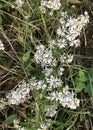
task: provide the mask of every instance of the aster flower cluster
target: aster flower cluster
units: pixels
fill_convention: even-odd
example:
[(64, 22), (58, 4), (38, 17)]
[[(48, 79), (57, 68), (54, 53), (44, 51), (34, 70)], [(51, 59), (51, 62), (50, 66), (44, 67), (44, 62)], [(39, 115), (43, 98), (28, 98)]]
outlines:
[(72, 109), (77, 109), (75, 108), (79, 107), (80, 100), (76, 98), (76, 96), (74, 92), (72, 90), (70, 93), (69, 89), (69, 86), (67, 85), (63, 88), (63, 92), (59, 92), (57, 91), (49, 93), (49, 95), (50, 96), (46, 97), (52, 101), (55, 100), (59, 102), (63, 107), (66, 107)]
[(52, 50), (47, 48), (45, 48), (45, 46), (41, 44), (42, 45), (37, 46), (37, 50), (35, 54), (35, 59), (38, 65), (38, 63), (41, 63), (41, 65), (43, 68), (49, 66), (56, 66), (56, 59), (54, 59), (52, 52)]
[(84, 13), (84, 15), (81, 15), (77, 18), (69, 17), (67, 14), (67, 12), (62, 12), (62, 16), (60, 20), (60, 22), (61, 26), (57, 29), (57, 34), (59, 37), (58, 42), (57, 40), (58, 44), (56, 44), (60, 47), (58, 48), (63, 48), (67, 46), (68, 45), (71, 47), (76, 47), (80, 46), (80, 42), (79, 37), (81, 32), (84, 27), (89, 21), (89, 16), (86, 10)]
[(29, 86), (31, 90), (35, 90), (34, 89), (39, 90), (42, 89), (40, 90), (45, 90), (47, 86), (44, 82), (44, 80), (39, 80), (39, 81), (34, 77), (32, 77), (27, 85), (28, 86)]
[[(49, 41), (47, 47), (41, 44), (42, 45), (37, 46), (37, 49), (35, 55), (35, 59), (37, 64), (40, 64), (43, 70), (42, 73), (45, 73), (45, 77), (47, 85), (48, 85), (47, 88), (51, 91), (52, 91), (47, 98), (53, 101), (54, 100), (58, 101), (63, 107), (66, 107), (72, 109), (76, 109), (79, 105), (80, 101), (77, 98), (74, 92), (73, 91), (69, 91), (69, 87), (67, 86), (63, 88), (63, 92), (57, 91), (59, 87), (63, 87), (63, 82), (60, 76), (62, 76), (64, 72), (64, 68), (61, 66), (64, 64), (71, 64), (73, 60), (73, 56), (72, 54), (68, 54), (65, 50), (66, 47), (72, 48), (70, 47), (76, 47), (80, 46), (80, 42), (79, 37), (81, 32), (84, 27), (89, 21), (89, 16), (87, 12), (85, 10), (84, 15), (77, 16), (79, 17), (77, 18), (69, 17), (67, 14), (67, 12), (62, 12), (61, 18), (60, 21), (60, 26), (57, 30), (57, 34), (58, 38), (59, 39), (55, 40), (54, 39)], [(55, 76), (53, 72), (55, 71), (55, 68), (57, 68), (58, 61), (59, 61), (61, 65), (57, 71), (57, 75)], [(55, 58), (54, 57), (55, 53), (54, 55), (55, 49), (57, 46), (59, 50), (59, 55)], [(62, 53), (60, 53), (61, 49), (62, 51)], [(50, 110), (49, 108), (48, 112)], [(53, 91), (54, 88), (54, 93)]]
[[(47, 48), (46, 46), (42, 44), (37, 46), (36, 51), (34, 56), (35, 58), (36, 63), (41, 65), (42, 69), (42, 72), (45, 76), (46, 77), (42, 80), (38, 80), (34, 77), (31, 78), (27, 84), (25, 80), (23, 80), (12, 90), (8, 93), (6, 95), (6, 99), (8, 102), (8, 104), (17, 105), (24, 102), (30, 98), (31, 98), (30, 91), (33, 91), (33, 89), (40, 90), (45, 90), (50, 91), (54, 90), (54, 92), (52, 92), (49, 94), (50, 98), (48, 96), (48, 99), (52, 100), (56, 99), (63, 107), (67, 107), (72, 109), (76, 109), (79, 105), (79, 101), (73, 91), (71, 92), (69, 91), (69, 87), (67, 87), (63, 88), (63, 92), (59, 92), (59, 87), (62, 88), (63, 86), (63, 82), (61, 78), (65, 70), (62, 66), (62, 64), (70, 64), (73, 60), (73, 55), (71, 54), (59, 53), (59, 55), (55, 58), (54, 54), (55, 50), (55, 47), (58, 46), (61, 50), (65, 48), (69, 44), (70, 47), (74, 46), (77, 47), (81, 44), (76, 44), (76, 42), (72, 45), (71, 41), (77, 41), (81, 31), (82, 31), (82, 29), (89, 21), (89, 17), (87, 12), (84, 13), (84, 15), (80, 15), (77, 19), (72, 17), (68, 18), (67, 12), (63, 12), (65, 13), (62, 13), (62, 16), (60, 20), (61, 28), (60, 26), (57, 30), (57, 34), (59, 38), (57, 42), (57, 40), (50, 40), (48, 43)], [(2, 106), (6, 107), (5, 106), (4, 104), (5, 100), (1, 101)], [(4, 47), (2, 42), (0, 39), (0, 44), (2, 45), (2, 49), (4, 49)], [(61, 63), (61, 67), (60, 64), (58, 68), (57, 67), (59, 61)], [(53, 73), (55, 72), (55, 68), (57, 73), (58, 74)], [(48, 112), (50, 110), (49, 108)]]
[(19, 83), (18, 84), (13, 91), (12, 89), (11, 92), (7, 93), (6, 96), (6, 100), (7, 100), (9, 105), (12, 105), (10, 104), (15, 105), (19, 105), (20, 103), (24, 103), (27, 99), (31, 98), (30, 93), (30, 88), (27, 84), (25, 80), (23, 80)]
[(4, 48), (5, 50), (4, 45), (1, 39), (0, 40), (0, 50), (4, 50)]
[(53, 15), (53, 13), (55, 10), (59, 10), (61, 6), (61, 4), (60, 0), (51, 0), (45, 1), (47, 0), (41, 0), (41, 4), (40, 8), (42, 12), (42, 13), (46, 13), (47, 9), (50, 10), (50, 13), (48, 14)]
[[(48, 89), (52, 90), (52, 88), (56, 88), (61, 86), (62, 82), (60, 78), (55, 77), (53, 75), (46, 77), (44, 82), (44, 80), (38, 80), (34, 77), (32, 77), (27, 85), (28, 87), (29, 85), (28, 89), (29, 87), (33, 92), (34, 88), (36, 90), (50, 90)], [(45, 81), (46, 81), (46, 82), (45, 83)]]
[(31, 97), (30, 91), (33, 91), (34, 89), (37, 90), (44, 90), (48, 87), (47, 86), (44, 81), (45, 80), (39, 80), (39, 81), (34, 77), (32, 77), (29, 81), (29, 83), (28, 83), (24, 80), (23, 80), (16, 85), (15, 88), (8, 93), (6, 93), (5, 98), (1, 98), (0, 101), (0, 109), (4, 109), (6, 105), (18, 105), (25, 102), (26, 101), (30, 99), (31, 99), (32, 95)]

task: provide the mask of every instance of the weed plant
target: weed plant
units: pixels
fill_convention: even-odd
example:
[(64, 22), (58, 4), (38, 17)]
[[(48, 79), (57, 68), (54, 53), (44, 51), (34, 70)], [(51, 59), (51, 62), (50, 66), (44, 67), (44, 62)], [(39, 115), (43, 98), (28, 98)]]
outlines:
[[(27, 0), (1, 0), (0, 5), (0, 129), (3, 130), (13, 129), (22, 130), (82, 130), (80, 129), (89, 130), (93, 130), (93, 121), (92, 123), (93, 115), (93, 68), (89, 69), (82, 61), (83, 57), (79, 53), (82, 44), (83, 38), (85, 42), (84, 45), (87, 46), (87, 42), (86, 33), (88, 29), (90, 24), (92, 25), (91, 15), (93, 16), (92, 6), (93, 6), (92, 2), (85, 0), (81, 1), (77, 0), (76, 1), (68, 0)], [(92, 61), (93, 59), (91, 56), (90, 58)]]

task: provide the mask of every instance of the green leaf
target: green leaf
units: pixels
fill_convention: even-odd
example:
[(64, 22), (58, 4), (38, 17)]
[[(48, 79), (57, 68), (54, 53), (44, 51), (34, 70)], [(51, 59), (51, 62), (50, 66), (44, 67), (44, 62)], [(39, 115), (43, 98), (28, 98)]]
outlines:
[(85, 90), (85, 83), (81, 82), (78, 82), (76, 85), (75, 92), (78, 93), (82, 91), (84, 88)]
[(18, 117), (15, 113), (14, 115), (10, 115), (4, 122), (4, 123), (9, 124), (13, 123), (13, 122), (14, 119), (18, 119)]
[(89, 96), (92, 97), (93, 97), (93, 84), (91, 87), (91, 84), (87, 84), (89, 85), (86, 85), (85, 90), (86, 94), (87, 92)]
[(88, 76), (88, 82), (85, 88), (85, 92), (87, 92), (90, 97), (93, 97), (93, 68), (91, 68), (88, 72), (87, 78)]
[(23, 55), (22, 59), (24, 63), (25, 62), (30, 58), (30, 50), (29, 50)]
[(3, 19), (2, 21), (2, 16), (0, 14), (0, 25), (2, 25)]
[(90, 77), (91, 82), (93, 82), (93, 68), (89, 70), (88, 73)]
[(80, 71), (79, 72), (79, 81), (86, 82), (87, 80), (87, 78), (84, 72), (82, 70)]

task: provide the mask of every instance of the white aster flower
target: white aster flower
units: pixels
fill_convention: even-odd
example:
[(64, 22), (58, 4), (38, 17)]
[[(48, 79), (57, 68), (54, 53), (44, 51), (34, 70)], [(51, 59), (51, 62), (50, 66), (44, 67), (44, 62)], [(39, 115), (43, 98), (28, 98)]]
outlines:
[(54, 48), (54, 45), (56, 45), (56, 41), (53, 39), (48, 41), (50, 49)]
[(81, 31), (82, 29), (85, 25), (85, 24), (81, 19), (78, 23), (78, 25), (76, 29), (77, 31), (77, 29)]
[(41, 65), (42, 67), (47, 66), (51, 66), (52, 61), (53, 57), (52, 52), (51, 50), (45, 50), (45, 51), (43, 55), (43, 60)]
[(89, 22), (89, 16), (87, 11), (84, 12), (85, 20), (86, 20), (85, 23)]
[(80, 46), (80, 40), (78, 39), (74, 40), (73, 40), (69, 42), (69, 46), (73, 47), (73, 46), (77, 47)]
[(73, 60), (73, 55), (70, 54), (66, 56), (64, 54), (60, 56), (60, 62), (63, 63), (67, 63), (68, 64), (72, 62)]
[(67, 44), (65, 39), (59, 39), (57, 45), (60, 49), (65, 48)]
[(19, 128), (20, 126), (19, 125), (20, 121), (18, 119), (14, 119), (13, 122), (13, 124), (15, 128)]
[[(67, 35), (69, 35), (67, 36), (66, 37), (68, 40), (73, 39), (73, 40), (79, 36), (81, 32), (82, 28), (78, 26), (81, 24), (79, 23), (77, 28), (74, 28), (70, 27), (69, 26), (68, 31)], [(69, 36), (70, 37), (69, 39), (67, 38)]]
[(49, 11), (49, 15), (52, 16), (53, 16), (53, 9), (50, 13)]
[(69, 86), (67, 84), (63, 89), (63, 94), (68, 95), (70, 94), (69, 90)]
[(67, 57), (66, 62), (67, 64), (72, 62), (73, 60), (73, 55), (69, 54)]
[(61, 19), (59, 20), (61, 24), (62, 27), (65, 27), (66, 26), (66, 22), (63, 18), (59, 18)]
[(60, 0), (49, 0), (47, 3), (46, 7), (53, 10), (59, 10), (61, 6)]
[(89, 16), (87, 10), (86, 12), (85, 10), (84, 15), (80, 15), (80, 19), (84, 25), (88, 23), (89, 21)]
[(42, 0), (41, 1), (41, 6), (46, 6), (47, 2), (48, 1)]
[(67, 18), (68, 17), (67, 12), (62, 12), (61, 14), (62, 18)]
[(19, 125), (20, 121), (16, 119), (14, 119), (13, 122), (15, 128), (19, 130), (25, 130), (24, 127), (22, 127)]
[(45, 48), (45, 46), (41, 44), (42, 45), (37, 46), (37, 50), (40, 50), (38, 51), (43, 52)]
[(4, 45), (1, 39), (0, 40), (0, 50), (4, 50), (4, 48), (5, 50)]
[(37, 88), (37, 90), (42, 89), (43, 90), (47, 87), (46, 84), (45, 85), (43, 80), (41, 80), (37, 82), (36, 90)]
[(44, 73), (46, 77), (50, 76), (53, 71), (53, 68), (49, 68), (45, 67), (42, 72)]
[(78, 19), (70, 17), (71, 18), (67, 20), (67, 22), (66, 26), (69, 27), (76, 28), (78, 25)]
[(50, 107), (50, 109), (49, 107), (46, 113), (47, 118), (48, 117), (52, 117), (55, 116), (56, 112), (57, 112), (54, 108)]
[(41, 63), (43, 61), (43, 57), (45, 46), (41, 44), (42, 45), (37, 46), (37, 50), (34, 56), (35, 56), (35, 59), (37, 63)]
[(51, 88), (54, 87), (52, 88), (60, 87), (62, 82), (61, 80), (56, 77), (55, 78), (52, 74), (49, 78), (46, 77), (47, 82), (49, 83), (49, 87)]
[(51, 15), (52, 16), (54, 11), (57, 10), (59, 10), (61, 6), (60, 0), (51, 0), (45, 1), (47, 0), (41, 0), (41, 7), (45, 8), (44, 7), (47, 9), (51, 10), (50, 11), (49, 15)]
[(62, 63), (66, 63), (66, 61), (67, 57), (65, 55), (61, 55), (60, 58), (60, 62)]
[(65, 68), (60, 68), (58, 71), (59, 76), (60, 75), (63, 75), (64, 69)]
[(35, 61), (36, 59), (37, 64), (41, 62), (42, 62), (43, 58), (43, 54), (38, 51), (37, 51), (34, 56), (35, 56)]
[(23, 127), (21, 127), (17, 130), (25, 130), (25, 128)]
[(61, 92), (55, 91), (57, 92), (52, 92), (48, 94), (50, 95), (46, 98), (49, 99), (52, 101), (54, 100), (59, 101), (59, 100), (62, 96), (62, 92)]
[(66, 29), (63, 27), (59, 27), (57, 30), (57, 35), (63, 37), (67, 34), (64, 33), (66, 33)]
[[(75, 39), (78, 35), (75, 29), (73, 30), (71, 27), (68, 31), (67, 36), (66, 34), (66, 39), (69, 41), (75, 40)], [(71, 32), (70, 33), (70, 31), (71, 31)]]
[(16, 3), (17, 7), (22, 7), (24, 3), (24, 0), (16, 0), (15, 5)]
[(42, 6), (39, 6), (40, 11), (45, 14), (47, 11), (45, 7), (41, 5)]
[(49, 126), (48, 125), (48, 124), (43, 123), (39, 126), (41, 127), (37, 129), (39, 130), (47, 130)]
[(57, 61), (56, 59), (53, 59), (51, 65), (51, 66), (55, 66), (56, 67), (58, 62)]
[(36, 89), (36, 87), (38, 83), (38, 82), (35, 77), (32, 77), (27, 85), (31, 90)]

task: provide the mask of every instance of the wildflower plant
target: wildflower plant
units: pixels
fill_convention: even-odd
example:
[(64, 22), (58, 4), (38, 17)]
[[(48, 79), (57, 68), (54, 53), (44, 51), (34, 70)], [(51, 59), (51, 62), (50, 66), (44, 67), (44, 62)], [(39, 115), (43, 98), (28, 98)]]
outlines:
[[(20, 130), (28, 129), (35, 130), (46, 130), (50, 129), (50, 130), (58, 128), (60, 130), (61, 124), (59, 116), (60, 110), (69, 110), (74, 111), (80, 107), (80, 100), (77, 95), (74, 91), (74, 86), (71, 79), (69, 67), (73, 65), (74, 57), (74, 53), (70, 50), (80, 47), (80, 40), (79, 38), (83, 30), (89, 21), (89, 16), (87, 11), (80, 15), (76, 17), (70, 16), (68, 12), (61, 10), (62, 5), (60, 0), (47, 0), (49, 1), (43, 0), (39, 1), (36, 5), (39, 11), (35, 14), (35, 3), (34, 1), (29, 2), (24, 0), (17, 0), (12, 4), (10, 4), (12, 9), (18, 11), (21, 16), (18, 19), (18, 16), (15, 16), (15, 19), (21, 21), (18, 25), (19, 30), (15, 27), (10, 26), (17, 31), (15, 33), (17, 41), (21, 47), (21, 52), (15, 52), (15, 49), (9, 40), (7, 40), (11, 48), (15, 55), (10, 57), (16, 61), (16, 67), (18, 72), (13, 71), (14, 74), (19, 74), (20, 67), (23, 72), (20, 72), (23, 76), (21, 81), (17, 83), (13, 89), (5, 93), (5, 97), (0, 100), (0, 109), (2, 110), (8, 107), (18, 107), (22, 105), (27, 112), (27, 118), (25, 123), (21, 123), (20, 119), (13, 119), (12, 123), (14, 128), (18, 128)], [(52, 31), (50, 32), (51, 28), (48, 33), (47, 24), (47, 17), (49, 21), (53, 18), (57, 11), (61, 12), (60, 18), (58, 20), (59, 24), (55, 24), (54, 32), (54, 36), (50, 35)], [(0, 39), (0, 51), (3, 51), (6, 47)], [(35, 15), (36, 15), (38, 15), (39, 19), (35, 19)], [(43, 28), (44, 26), (45, 32), (42, 32)], [(26, 8), (27, 4), (30, 9)], [(62, 129), (66, 128), (65, 125)], [(31, 22), (31, 17), (33, 18)], [(32, 13), (32, 16), (29, 15)], [(58, 125), (55, 123), (58, 122)], [(8, 55), (10, 56), (10, 52)], [(25, 78), (23, 78), (24, 76), (25, 74)], [(44, 40), (43, 38), (44, 35)]]

